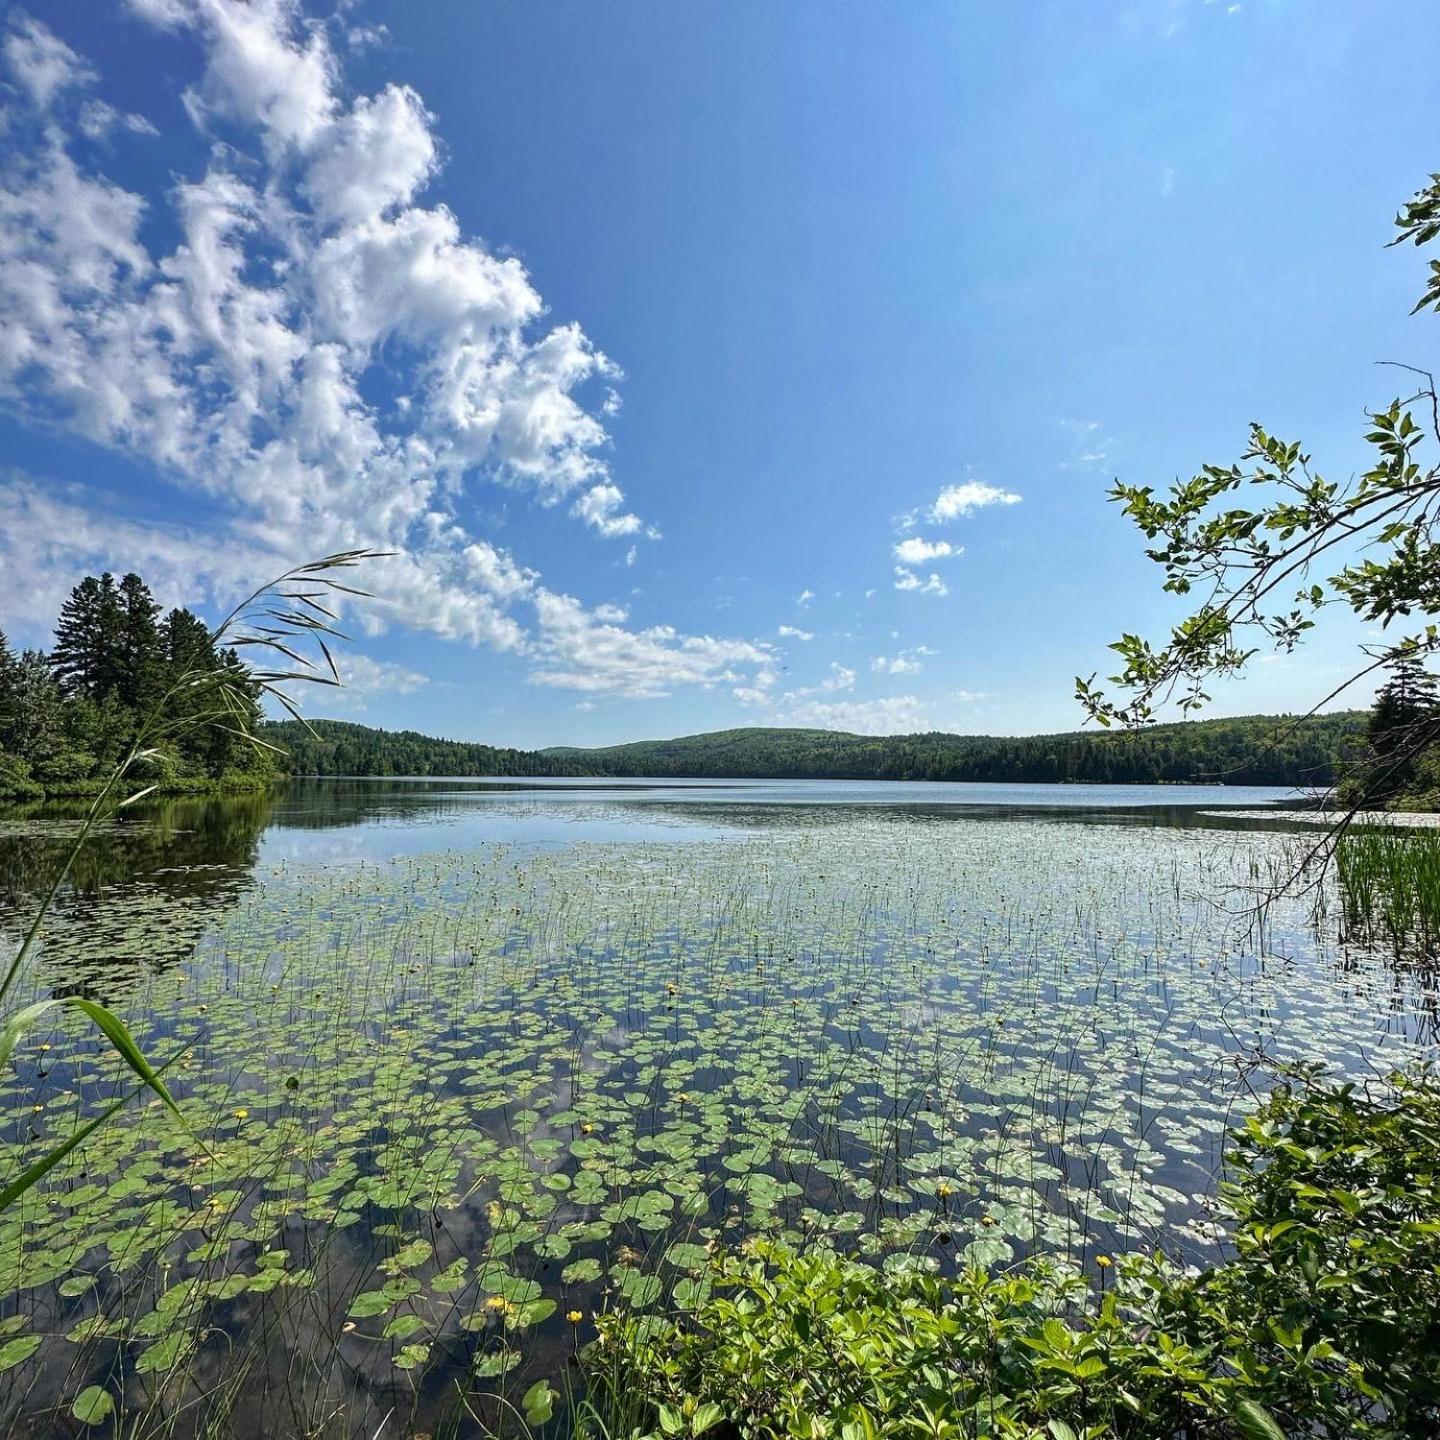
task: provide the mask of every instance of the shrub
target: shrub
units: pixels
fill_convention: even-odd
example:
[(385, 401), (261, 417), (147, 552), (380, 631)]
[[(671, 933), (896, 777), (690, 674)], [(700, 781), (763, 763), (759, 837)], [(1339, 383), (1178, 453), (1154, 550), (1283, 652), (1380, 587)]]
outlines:
[(1072, 1269), (1036, 1260), (996, 1275), (971, 1267), (948, 1278), (911, 1259), (882, 1271), (825, 1249), (804, 1255), (767, 1241), (712, 1262), (710, 1295), (691, 1319), (604, 1318), (588, 1360), (593, 1421), (609, 1434), (867, 1440), (876, 1437), (1024, 1437), (1028, 1440), (1097, 1440), (1124, 1437), (1432, 1437), (1440, 1432), (1440, 1087), (1424, 1073), (1395, 1083), (1381, 1099), (1311, 1078), (1276, 1090), (1232, 1140), (1232, 1175), (1220, 1193), (1231, 1236), (1231, 1258), (1204, 1272), (1186, 1272), (1161, 1256), (1132, 1255), (1099, 1269), (1098, 1289)]

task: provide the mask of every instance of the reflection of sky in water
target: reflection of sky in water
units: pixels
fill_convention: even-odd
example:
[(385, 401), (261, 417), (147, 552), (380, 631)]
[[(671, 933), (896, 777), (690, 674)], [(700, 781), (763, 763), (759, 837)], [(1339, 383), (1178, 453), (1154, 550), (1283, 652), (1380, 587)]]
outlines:
[(299, 782), (281, 795), (261, 846), (261, 862), (357, 858), (378, 859), (497, 843), (550, 848), (581, 842), (702, 841), (781, 828), (810, 828), (864, 816), (907, 822), (919, 818), (1075, 817), (1077, 811), (1107, 823), (1225, 825), (1223, 818), (1202, 816), (1199, 811), (1227, 806), (1254, 808), (1292, 800), (1296, 792), (1268, 787), (1178, 786), (1068, 786), (849, 781), (490, 780), (387, 780)]

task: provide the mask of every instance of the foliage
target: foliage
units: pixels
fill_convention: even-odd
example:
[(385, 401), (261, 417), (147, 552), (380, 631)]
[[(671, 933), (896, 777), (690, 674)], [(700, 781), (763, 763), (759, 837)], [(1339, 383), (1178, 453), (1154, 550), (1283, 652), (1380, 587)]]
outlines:
[(543, 752), (592, 774), (656, 776), (818, 778), (1011, 782), (1145, 783), (1205, 781), (1239, 784), (1319, 786), (1331, 783), (1343, 768), (1348, 749), (1361, 733), (1363, 717), (1351, 711), (1293, 722), (1283, 717), (1256, 716), (1158, 726), (1136, 733), (1099, 734), (1079, 733), (1019, 738), (925, 734), (879, 738), (820, 730), (751, 727), (665, 741), (641, 742), (595, 750), (561, 749)]
[(1414, 655), (1402, 655), (1389, 664), (1387, 681), (1380, 687), (1368, 720), (1364, 756), (1340, 786), (1342, 801), (1356, 808), (1433, 809), (1422, 797), (1427, 776), (1440, 756), (1432, 753), (1440, 736), (1440, 682)]
[(293, 774), (322, 776), (569, 775), (808, 778), (1022, 782), (1156, 783), (1211, 780), (1235, 784), (1326, 786), (1343, 770), (1349, 750), (1363, 733), (1364, 718), (1356, 712), (1312, 717), (1297, 725), (1281, 717), (1256, 716), (1154, 727), (1140, 734), (1097, 735), (1081, 733), (1019, 738), (924, 734), (878, 738), (825, 730), (754, 727), (595, 749), (569, 747), (524, 751), (436, 739), (408, 731), (393, 732), (335, 720), (272, 723), (262, 733), (287, 752)]
[(1440, 1086), (1423, 1072), (1374, 1101), (1347, 1084), (1282, 1085), (1232, 1138), (1234, 1177), (1221, 1190), (1233, 1244), (1232, 1258), (1198, 1274), (1182, 1270), (1157, 1254), (1103, 1262), (1098, 1295), (1074, 1272), (1040, 1260), (997, 1275), (973, 1265), (945, 1278), (917, 1262), (880, 1270), (821, 1248), (805, 1254), (762, 1240), (711, 1265), (712, 1294), (688, 1324), (614, 1313), (601, 1321), (599, 1343), (589, 1355), (597, 1390), (591, 1406), (612, 1433), (773, 1437), (1024, 1437), (1029, 1440), (1202, 1436), (1279, 1440), (1286, 1434), (1428, 1438), (1440, 1422)]
[(306, 723), (287, 721), (270, 723), (263, 731), (267, 740), (285, 749), (289, 771), (300, 776), (402, 776), (521, 775), (562, 776), (582, 773), (578, 767), (545, 753), (439, 739), (410, 731), (389, 731), (341, 721), (319, 719)]
[[(1151, 486), (1117, 483), (1111, 494), (1151, 544), (1146, 554), (1165, 569), (1164, 591), (1179, 597), (1198, 596), (1198, 603), (1158, 648), (1137, 634), (1126, 634), (1112, 646), (1125, 663), (1111, 679), (1123, 694), (1113, 701), (1089, 679), (1076, 678), (1077, 696), (1090, 716), (1103, 724), (1147, 725), (1167, 701), (1190, 713), (1207, 703), (1209, 682), (1241, 673), (1262, 645), (1287, 653), (1300, 643), (1326, 605), (1347, 606), (1368, 626), (1401, 632), (1365, 652), (1368, 662), (1321, 703), (1378, 669), (1433, 653), (1440, 645), (1440, 629), (1427, 618), (1440, 611), (1440, 543), (1433, 532), (1440, 517), (1440, 404), (1431, 376), (1419, 371), (1420, 389), (1370, 414), (1366, 440), (1373, 453), (1370, 465), (1348, 482), (1331, 481), (1315, 470), (1299, 442), (1280, 439), (1256, 424), (1238, 464), (1208, 465), (1160, 498)], [(1440, 179), (1433, 180), (1398, 216), (1396, 243), (1428, 244), (1440, 231)], [(1416, 310), (1440, 302), (1433, 261), (1430, 283)], [(1417, 754), (1435, 737), (1422, 733), (1408, 748)], [(1258, 491), (1264, 495), (1257, 503), (1242, 498)]]
[[(62, 607), (50, 655), (30, 649), (17, 656), (0, 633), (0, 797), (24, 798), (36, 794), (94, 793), (102, 788), (162, 696), (167, 710), (167, 734), (151, 737), (150, 752), (134, 771), (168, 790), (194, 789), (222, 782), (230, 785), (262, 783), (276, 773), (272, 755), (245, 739), (260, 721), (259, 690), (241, 666), (235, 648), (218, 644), (202, 620), (180, 607), (163, 616), (142, 578), (129, 573), (118, 582), (108, 573), (78, 583)], [(217, 693), (193, 686), (186, 677), (225, 673), (228, 722), (223, 726), (184, 723), (202, 718)]]

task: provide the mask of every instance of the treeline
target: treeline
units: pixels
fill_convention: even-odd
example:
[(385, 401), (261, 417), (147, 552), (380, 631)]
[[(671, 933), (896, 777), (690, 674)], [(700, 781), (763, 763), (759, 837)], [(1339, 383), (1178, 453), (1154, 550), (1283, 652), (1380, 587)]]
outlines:
[(434, 738), (414, 731), (389, 731), (346, 722), (319, 719), (306, 726), (296, 721), (270, 722), (263, 729), (263, 739), (287, 752), (283, 764), (296, 776), (556, 776), (590, 773), (557, 755)]
[(1079, 732), (1030, 737), (965, 736), (937, 733), (874, 737), (822, 730), (749, 728), (590, 750), (563, 748), (543, 752), (591, 774), (708, 777), (817, 778), (1067, 783), (1221, 783), (1308, 787), (1329, 785), (1343, 774), (1365, 733), (1364, 712), (1340, 712), (1301, 720), (1280, 716), (1257, 716), (1176, 723), (1134, 732)]
[(723, 778), (833, 778), (1010, 782), (1130, 783), (1185, 782), (1303, 786), (1327, 786), (1344, 772), (1366, 731), (1363, 712), (1342, 712), (1297, 722), (1287, 717), (1257, 716), (1159, 726), (1136, 733), (1085, 732), (1023, 738), (924, 734), (878, 737), (811, 729), (747, 728), (597, 749), (559, 748), (529, 751), (438, 739), (411, 731), (392, 732), (347, 722), (316, 720), (312, 732), (293, 721), (266, 724), (263, 738), (288, 752), (287, 767), (296, 776), (637, 776)]
[[(258, 695), (234, 651), (218, 652), (204, 622), (187, 608), (164, 613), (139, 575), (128, 574), (118, 581), (110, 573), (86, 578), (72, 590), (56, 623), (52, 649), (15, 652), (0, 631), (0, 796), (81, 793), (98, 785), (134, 741), (140, 720), (163, 701), (170, 719), (182, 719), (189, 701), (169, 694), (176, 681), (189, 671), (231, 669), (235, 690), (248, 701), (250, 712), (230, 722), (242, 731), (259, 723)], [(276, 773), (274, 764), (235, 731), (207, 725), (157, 747), (159, 754), (136, 769), (135, 775), (170, 790), (264, 783)]]

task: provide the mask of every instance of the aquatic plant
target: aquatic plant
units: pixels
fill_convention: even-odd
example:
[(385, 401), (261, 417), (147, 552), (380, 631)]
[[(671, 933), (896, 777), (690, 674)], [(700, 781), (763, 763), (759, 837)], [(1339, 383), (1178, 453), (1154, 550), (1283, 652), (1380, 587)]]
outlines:
[(1382, 827), (1351, 827), (1337, 842), (1335, 856), (1344, 918), (1348, 933), (1356, 941), (1385, 944), (1395, 955), (1430, 960), (1440, 951), (1440, 832)]
[[(50, 931), (31, 968), (43, 984), (77, 976), (122, 1011), (145, 1049), (197, 1032), (169, 1087), (200, 1142), (167, 1121), (162, 1105), (127, 1108), (0, 1221), (0, 1344), (0, 1421), (41, 1436), (98, 1384), (130, 1433), (310, 1435), (322, 1413), (333, 1433), (444, 1432), (447, 1424), (514, 1431), (540, 1381), (565, 1398), (567, 1363), (606, 1313), (690, 1314), (713, 1293), (708, 1257), (750, 1236), (803, 1248), (827, 1243), (883, 1265), (907, 1256), (994, 1269), (1042, 1255), (1073, 1268), (1144, 1245), (1213, 1260), (1220, 1236), (1206, 1208), (1226, 1126), (1256, 1101), (1257, 1057), (1329, 1060), (1352, 1071), (1422, 1056), (1423, 997), (1381, 962), (1340, 966), (1301, 903), (1278, 902), (1261, 949), (1245, 918), (1210, 899), (1281, 842), (1273, 835), (1008, 819), (987, 822), (792, 813), (783, 827), (715, 841), (438, 848), (390, 862), (263, 860), (250, 889), (227, 895), (187, 956), (118, 970), (84, 960), (83, 934), (144, 935), (168, 913), (165, 895), (119, 887)], [(112, 1098), (115, 1078), (73, 1032), (0, 1083), (0, 1125), (17, 1162)]]
[(709, 1264), (713, 1294), (681, 1323), (610, 1314), (584, 1357), (594, 1380), (576, 1435), (625, 1434), (652, 1440), (708, 1433), (767, 1440), (793, 1436), (1038, 1437), (1233, 1437), (1280, 1440), (1286, 1435), (1415, 1440), (1440, 1426), (1440, 1085), (1424, 1070), (1378, 1097), (1310, 1079), (1278, 1088), (1233, 1136), (1223, 1218), (1234, 1254), (1196, 1274), (1155, 1253), (1121, 1258), (1097, 1257), (1098, 1281), (1044, 1259), (996, 1273), (970, 1265), (947, 1279), (932, 1260), (905, 1256), (881, 1270), (822, 1247), (807, 1252), (762, 1239)]
[[(125, 794), (144, 765), (164, 759), (163, 745), (205, 727), (226, 731), (259, 748), (274, 748), (255, 734), (251, 722), (255, 697), (266, 694), (299, 717), (284, 685), (296, 681), (337, 685), (341, 682), (325, 637), (336, 637), (335, 612), (324, 602), (339, 593), (362, 594), (338, 580), (332, 572), (351, 568), (376, 552), (355, 549), (296, 567), (246, 596), (210, 634), (210, 654), (246, 649), (262, 655), (273, 668), (245, 668), (227, 658), (219, 664), (192, 664), (178, 670), (152, 708), (139, 719), (132, 741), (89, 805), (66, 857), (45, 889), (19, 944), (0, 977), (0, 1069), (5, 1068), (19, 1040), (58, 1009), (74, 1010), (89, 1020), (115, 1054), (182, 1124), (184, 1118), (161, 1077), (181, 1052), (157, 1068), (146, 1057), (121, 1019), (109, 1008), (81, 994), (65, 994), (37, 999), (5, 1016), (3, 1008), (20, 980), (52, 907), (94, 828), (110, 813), (136, 803), (157, 788), (153, 783)], [(0, 1213), (9, 1207), (127, 1103), (118, 1098), (0, 1184)], [(294, 646), (303, 638), (312, 639), (324, 657), (328, 675)]]

